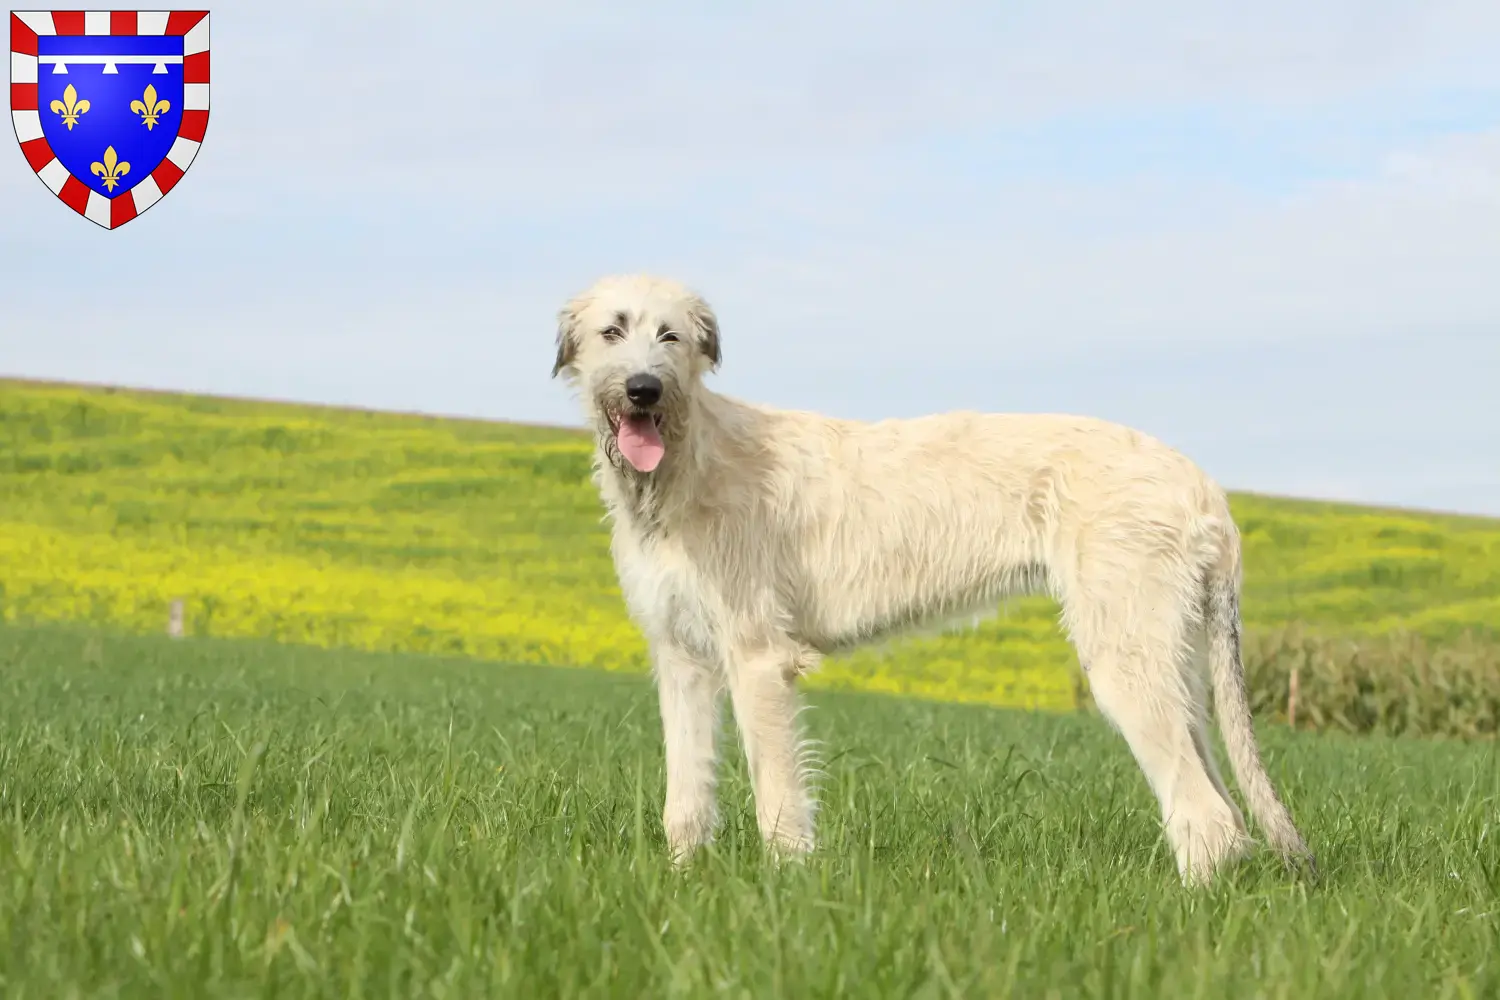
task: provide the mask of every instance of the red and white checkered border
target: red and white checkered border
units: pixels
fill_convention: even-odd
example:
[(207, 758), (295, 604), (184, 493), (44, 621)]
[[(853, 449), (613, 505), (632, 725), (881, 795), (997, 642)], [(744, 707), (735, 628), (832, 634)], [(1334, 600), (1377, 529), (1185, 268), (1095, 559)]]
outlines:
[[(43, 183), (62, 201), (89, 220), (107, 229), (118, 228), (155, 204), (178, 183), (195, 158), (205, 134), (209, 113), (209, 11), (73, 11), (10, 11), (11, 65), (10, 103), (13, 126), (26, 159)], [(55, 156), (43, 132), (38, 106), (38, 35), (184, 36), (184, 103), (178, 135), (166, 157), (146, 179), (113, 199), (106, 198), (71, 175)]]

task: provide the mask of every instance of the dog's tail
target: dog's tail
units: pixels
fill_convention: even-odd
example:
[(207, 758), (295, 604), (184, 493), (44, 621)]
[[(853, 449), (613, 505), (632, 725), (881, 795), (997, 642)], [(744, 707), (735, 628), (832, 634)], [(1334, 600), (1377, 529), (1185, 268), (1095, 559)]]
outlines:
[(1271, 845), (1289, 861), (1302, 860), (1311, 871), (1316, 871), (1314, 859), (1273, 785), (1263, 764), (1254, 732), (1246, 688), (1241, 645), (1242, 624), (1239, 607), (1241, 572), (1240, 542), (1238, 532), (1230, 521), (1219, 554), (1205, 580), (1204, 610), (1216, 714), (1234, 773), (1254, 817)]

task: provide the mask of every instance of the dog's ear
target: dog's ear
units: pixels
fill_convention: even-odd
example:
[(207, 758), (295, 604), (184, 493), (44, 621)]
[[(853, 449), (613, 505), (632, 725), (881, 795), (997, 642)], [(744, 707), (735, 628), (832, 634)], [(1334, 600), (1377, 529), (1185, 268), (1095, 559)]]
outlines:
[(563, 371), (572, 366), (579, 346), (580, 326), (584, 304), (576, 299), (567, 304), (558, 314), (557, 327), (557, 352), (551, 375), (554, 379)]
[(709, 359), (711, 370), (717, 368), (721, 362), (720, 330), (718, 320), (714, 312), (704, 299), (695, 295), (689, 298), (688, 307), (688, 314), (694, 327), (696, 347)]

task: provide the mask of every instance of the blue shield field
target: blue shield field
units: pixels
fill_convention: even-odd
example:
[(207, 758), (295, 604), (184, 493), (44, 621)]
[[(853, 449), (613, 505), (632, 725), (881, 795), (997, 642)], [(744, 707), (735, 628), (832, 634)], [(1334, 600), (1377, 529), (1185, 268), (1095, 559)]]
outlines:
[(90, 189), (107, 198), (115, 198), (144, 180), (167, 156), (178, 136), (183, 111), (184, 85), (183, 65), (184, 41), (182, 35), (138, 36), (107, 35), (103, 36), (43, 36), (37, 39), (37, 105), (43, 133), (61, 166)]

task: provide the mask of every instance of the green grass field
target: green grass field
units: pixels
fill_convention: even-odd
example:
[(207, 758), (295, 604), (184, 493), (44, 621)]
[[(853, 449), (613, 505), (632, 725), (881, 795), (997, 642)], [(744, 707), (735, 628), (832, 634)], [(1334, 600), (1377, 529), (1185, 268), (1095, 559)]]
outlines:
[[(602, 511), (588, 477), (589, 443), (579, 433), (511, 425), (198, 397), (0, 381), (0, 617), (12, 621), (89, 621), (141, 632), (161, 632), (172, 599), (185, 599), (189, 631), (201, 635), (259, 637), (341, 648), (454, 653), (505, 661), (639, 671), (645, 668), (644, 644), (625, 616), (607, 551)], [(1493, 638), (1500, 620), (1500, 522), (1238, 495), (1232, 499), (1247, 549), (1245, 616), (1253, 632), (1294, 622), (1315, 633), (1352, 637), (1409, 631), (1441, 644), (1466, 631)], [(936, 699), (1057, 708), (1073, 707), (1076, 659), (1057, 631), (1051, 600), (1016, 601), (1003, 616), (971, 632), (907, 640), (834, 658), (811, 680), (814, 686), (914, 694)]]
[(1122, 743), (1095, 718), (822, 691), (806, 719), (826, 745), (820, 852), (805, 865), (776, 870), (762, 859), (737, 749), (722, 792), (727, 822), (715, 854), (684, 874), (667, 868), (659, 820), (662, 765), (653, 693), (646, 679), (592, 671), (509, 667), (456, 658), (330, 651), (253, 641), (122, 636), (69, 626), (0, 627), (0, 989), (7, 998), (124, 997), (697, 996), (1471, 998), (1500, 996), (1500, 747), (1488, 745), (1308, 735), (1264, 728), (1269, 767), (1320, 859), (1322, 880), (1305, 884), (1260, 855), (1205, 892), (1179, 888), (1147, 788)]

